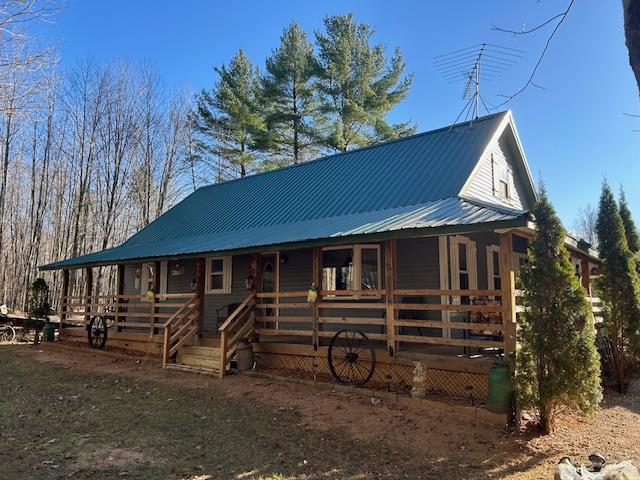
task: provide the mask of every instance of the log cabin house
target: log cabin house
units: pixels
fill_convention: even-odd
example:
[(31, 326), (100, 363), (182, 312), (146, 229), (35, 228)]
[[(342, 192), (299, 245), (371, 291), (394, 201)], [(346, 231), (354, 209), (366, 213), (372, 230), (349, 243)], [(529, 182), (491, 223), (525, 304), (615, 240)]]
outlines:
[[(327, 373), (327, 343), (337, 331), (347, 328), (365, 332), (377, 359), (373, 382), (410, 383), (416, 360), (426, 368), (429, 389), (451, 395), (466, 396), (471, 388), (478, 399), (486, 398), (488, 370), (495, 361), (514, 351), (517, 305), (515, 283), (519, 268), (527, 259), (527, 243), (536, 233), (529, 211), (536, 197), (532, 176), (510, 110), (463, 123), (263, 173), (200, 188), (118, 247), (42, 266), (46, 270), (62, 270), (61, 333), (63, 339), (87, 341), (85, 325), (91, 316), (109, 314), (108, 343), (161, 356), (167, 368), (195, 369), (225, 375), (234, 356), (238, 338), (252, 336), (257, 368)], [(590, 272), (599, 265), (596, 253), (584, 242), (568, 237), (567, 244), (582, 284), (588, 291)], [(113, 295), (92, 295), (92, 268), (117, 264), (117, 279)], [(82, 269), (85, 289), (80, 296), (69, 295), (69, 269)], [(317, 303), (307, 303), (308, 290), (313, 282), (320, 287)]]

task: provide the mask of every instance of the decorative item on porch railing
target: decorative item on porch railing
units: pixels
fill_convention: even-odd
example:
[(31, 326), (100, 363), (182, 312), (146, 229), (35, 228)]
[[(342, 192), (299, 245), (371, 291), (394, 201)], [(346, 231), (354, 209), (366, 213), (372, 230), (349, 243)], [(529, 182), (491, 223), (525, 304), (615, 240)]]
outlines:
[(309, 289), (307, 293), (307, 302), (311, 304), (316, 303), (318, 296), (318, 288), (315, 282), (313, 282), (309, 288)]

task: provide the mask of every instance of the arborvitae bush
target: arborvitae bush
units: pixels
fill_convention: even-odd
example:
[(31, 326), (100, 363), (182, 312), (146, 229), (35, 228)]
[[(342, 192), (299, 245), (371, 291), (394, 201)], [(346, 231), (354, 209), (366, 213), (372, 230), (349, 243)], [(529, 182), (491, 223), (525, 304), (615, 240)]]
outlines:
[(603, 263), (603, 271), (598, 280), (598, 287), (604, 306), (604, 317), (606, 332), (611, 344), (611, 361), (620, 392), (624, 392), (629, 367), (637, 363), (640, 343), (640, 301), (638, 276), (633, 255), (628, 245), (624, 222), (613, 194), (608, 184), (604, 181), (600, 201), (596, 228), (598, 237), (600, 257)]
[(595, 333), (592, 314), (583, 288), (574, 273), (565, 244), (565, 232), (543, 188), (538, 201), (533, 210), (538, 231), (529, 248), (529, 264), (522, 269), (520, 284), (523, 290), (526, 311), (520, 315), (518, 337), (520, 346), (516, 354), (516, 384), (520, 405), (524, 408), (534, 408), (539, 412), (541, 425), (545, 433), (549, 433), (553, 428), (555, 417), (560, 410), (569, 409), (585, 413), (595, 410), (602, 398), (599, 357), (595, 344)]

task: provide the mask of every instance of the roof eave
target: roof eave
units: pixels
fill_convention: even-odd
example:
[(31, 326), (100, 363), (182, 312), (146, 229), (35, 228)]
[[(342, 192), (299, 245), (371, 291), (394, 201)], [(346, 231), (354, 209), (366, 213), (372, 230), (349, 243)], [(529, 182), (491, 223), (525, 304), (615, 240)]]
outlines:
[(349, 235), (275, 244), (263, 245), (238, 249), (227, 250), (205, 251), (171, 256), (139, 257), (118, 261), (93, 262), (73, 264), (66, 264), (66, 260), (39, 266), (39, 271), (48, 271), (106, 266), (121, 264), (129, 264), (166, 259), (181, 259), (196, 258), (208, 255), (236, 255), (262, 252), (276, 248), (280, 250), (289, 250), (301, 248), (379, 241), (394, 239), (414, 238), (456, 234), (471, 233), (490, 230), (515, 228), (527, 226), (530, 215), (526, 212), (512, 219), (470, 224), (448, 225), (434, 227), (406, 228), (373, 233)]

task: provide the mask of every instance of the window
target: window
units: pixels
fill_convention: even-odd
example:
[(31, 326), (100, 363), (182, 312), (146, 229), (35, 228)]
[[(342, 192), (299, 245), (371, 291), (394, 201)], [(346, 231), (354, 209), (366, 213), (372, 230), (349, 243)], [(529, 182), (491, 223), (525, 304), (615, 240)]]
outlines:
[(508, 199), (511, 197), (510, 193), (510, 173), (508, 168), (506, 164), (500, 164), (499, 168), (498, 189), (498, 193), (500, 197), (504, 199)]
[(141, 269), (142, 267), (142, 273), (141, 271), (142, 279), (140, 285), (141, 294), (145, 294), (149, 289), (154, 289), (155, 267), (154, 263), (143, 263)]
[[(153, 261), (147, 263), (143, 263), (141, 267), (141, 281), (136, 277), (136, 284), (139, 285), (141, 294), (145, 294), (149, 289), (153, 290), (155, 285), (156, 265)], [(168, 274), (167, 269), (167, 261), (158, 262), (160, 266), (159, 279), (159, 291), (154, 293), (160, 295), (166, 295), (167, 291), (167, 278)]]
[(500, 264), (500, 247), (496, 245), (489, 245), (487, 248), (487, 263), (488, 289), (493, 290), (497, 290), (501, 289)]
[(168, 265), (167, 261), (160, 262), (160, 269), (159, 288), (160, 288), (159, 295), (167, 295), (168, 271)]
[(231, 293), (232, 276), (231, 265), (231, 257), (213, 257), (207, 259), (206, 270), (206, 275), (205, 292), (211, 294), (226, 294)]
[[(469, 238), (462, 236), (450, 237), (450, 248), (451, 288), (454, 290), (477, 290), (477, 284), (476, 243)], [(453, 304), (468, 304), (470, 300), (468, 296), (453, 296)]]
[(322, 290), (334, 291), (347, 290), (377, 290), (381, 288), (380, 262), (380, 247), (376, 245), (354, 245), (350, 246), (332, 247), (323, 249), (322, 264)]

